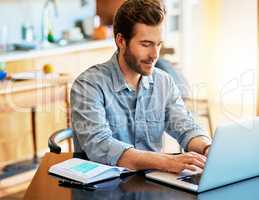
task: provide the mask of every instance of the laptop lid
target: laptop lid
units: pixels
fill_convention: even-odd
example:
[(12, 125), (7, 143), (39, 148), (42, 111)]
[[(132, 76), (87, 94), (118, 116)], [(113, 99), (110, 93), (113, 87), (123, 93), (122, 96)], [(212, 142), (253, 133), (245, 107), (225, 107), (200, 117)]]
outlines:
[(223, 126), (217, 128), (209, 154), (204, 171), (199, 184), (198, 192), (202, 192), (207, 190), (225, 185), (249, 178), (259, 176), (259, 118), (256, 118), (252, 120), (247, 120), (242, 122), (238, 122)]

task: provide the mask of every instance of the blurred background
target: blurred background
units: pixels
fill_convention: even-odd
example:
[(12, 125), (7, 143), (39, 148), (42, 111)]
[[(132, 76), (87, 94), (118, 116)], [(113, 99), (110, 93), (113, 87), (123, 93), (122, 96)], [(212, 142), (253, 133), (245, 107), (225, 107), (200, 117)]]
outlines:
[[(21, 199), (37, 168), (37, 164), (44, 153), (49, 151), (47, 144), (48, 139), (51, 134), (60, 129), (70, 127), (69, 94), (72, 82), (78, 75), (92, 65), (108, 60), (116, 49), (113, 39), (112, 30), (112, 18), (117, 9), (125, 0), (0, 0), (0, 149), (0, 199)], [(258, 97), (259, 92), (258, 73), (258, 0), (164, 0), (167, 9), (166, 24), (166, 37), (161, 53), (161, 57), (170, 63), (180, 89), (186, 91), (183, 96), (187, 106), (204, 129), (212, 136), (217, 126), (227, 123), (254, 117), (259, 114)], [(170, 152), (175, 151), (175, 141), (165, 134), (163, 151)], [(64, 148), (70, 149), (65, 142)]]

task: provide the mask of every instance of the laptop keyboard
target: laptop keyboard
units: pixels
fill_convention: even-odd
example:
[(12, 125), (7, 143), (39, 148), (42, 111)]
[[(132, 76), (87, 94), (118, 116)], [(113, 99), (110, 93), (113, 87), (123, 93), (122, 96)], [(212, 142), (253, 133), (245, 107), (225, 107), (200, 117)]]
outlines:
[(181, 180), (185, 182), (191, 183), (196, 185), (200, 185), (199, 184), (201, 177), (202, 174), (192, 174), (194, 175), (190, 175), (179, 177), (178, 180)]

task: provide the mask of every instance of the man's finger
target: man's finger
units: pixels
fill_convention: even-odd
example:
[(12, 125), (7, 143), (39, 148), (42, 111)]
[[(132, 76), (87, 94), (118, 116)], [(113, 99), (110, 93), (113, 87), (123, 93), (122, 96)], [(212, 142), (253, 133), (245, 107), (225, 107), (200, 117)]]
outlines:
[(201, 155), (194, 152), (188, 152), (186, 155), (190, 158), (194, 158), (198, 160), (200, 161), (198, 162), (205, 163), (207, 159), (206, 158), (206, 157)]
[(184, 164), (184, 169), (182, 170), (187, 169), (192, 171), (196, 171), (197, 169), (198, 168), (193, 165), (188, 164)]
[(202, 160), (204, 161), (202, 162), (206, 162), (207, 158), (207, 157), (198, 153), (194, 152), (188, 152), (188, 154), (192, 154), (191, 155), (196, 157)]
[(189, 164), (194, 165), (203, 169), (205, 164), (204, 161), (195, 157), (188, 157), (184, 159), (184, 163), (187, 164)]

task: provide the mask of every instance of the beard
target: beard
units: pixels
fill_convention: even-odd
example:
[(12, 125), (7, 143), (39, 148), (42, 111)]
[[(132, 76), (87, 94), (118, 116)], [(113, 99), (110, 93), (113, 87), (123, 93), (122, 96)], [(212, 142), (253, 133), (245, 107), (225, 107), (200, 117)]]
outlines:
[(151, 71), (144, 71), (141, 67), (141, 63), (150, 64), (154, 63), (153, 62), (153, 60), (149, 58), (149, 59), (144, 60), (140, 60), (140, 62), (138, 62), (138, 60), (136, 56), (132, 53), (129, 47), (127, 47), (125, 52), (123, 56), (126, 63), (128, 67), (137, 73), (141, 74), (142, 75), (147, 76), (151, 74), (152, 73), (152, 69)]

